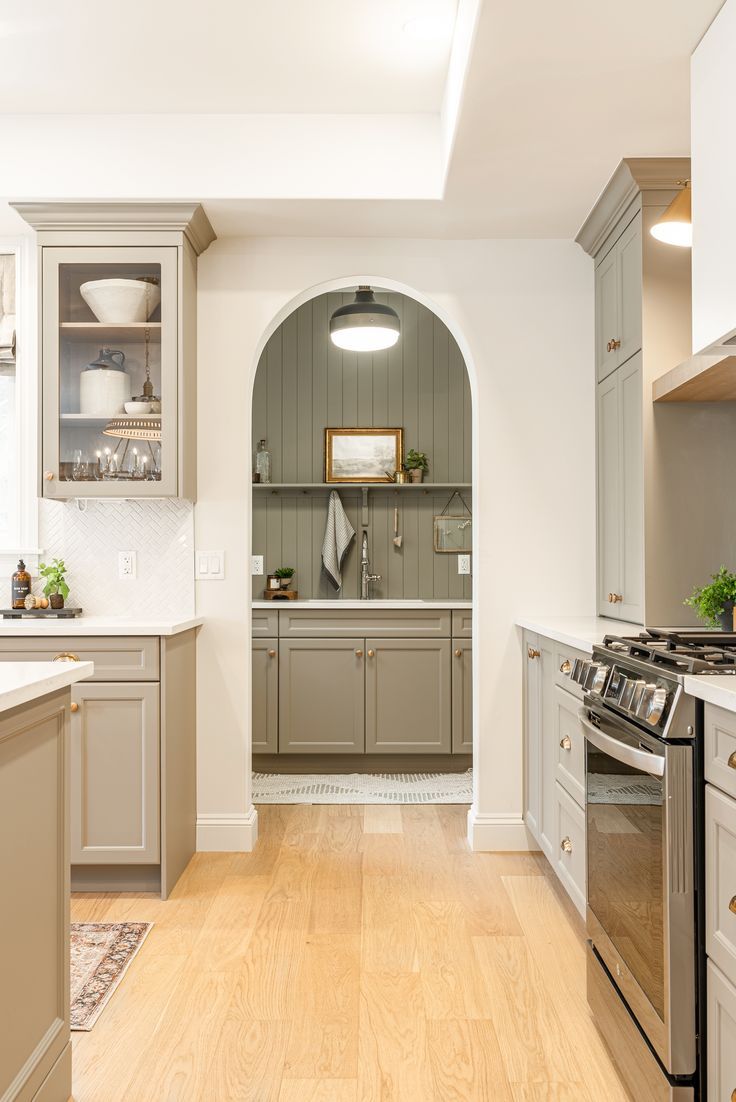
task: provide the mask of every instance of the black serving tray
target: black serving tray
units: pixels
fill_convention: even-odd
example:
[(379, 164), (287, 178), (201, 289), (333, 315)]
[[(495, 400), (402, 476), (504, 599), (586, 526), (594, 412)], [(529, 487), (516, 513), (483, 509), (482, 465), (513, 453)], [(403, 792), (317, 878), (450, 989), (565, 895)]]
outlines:
[(53, 609), (50, 607), (46, 609), (0, 609), (0, 616), (4, 619), (39, 618), (46, 618), (69, 619), (81, 616), (83, 611), (81, 608), (71, 608)]

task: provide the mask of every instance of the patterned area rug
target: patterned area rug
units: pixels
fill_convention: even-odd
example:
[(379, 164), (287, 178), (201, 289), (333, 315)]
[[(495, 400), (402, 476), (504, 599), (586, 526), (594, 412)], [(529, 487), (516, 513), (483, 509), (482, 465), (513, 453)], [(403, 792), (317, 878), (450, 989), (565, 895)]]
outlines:
[(318, 774), (286, 775), (259, 773), (253, 773), (253, 803), (266, 804), (463, 804), (472, 802), (472, 769), (457, 773), (374, 774)]
[(152, 927), (152, 923), (129, 922), (125, 923), (71, 923), (71, 1030), (90, 1031), (118, 985)]

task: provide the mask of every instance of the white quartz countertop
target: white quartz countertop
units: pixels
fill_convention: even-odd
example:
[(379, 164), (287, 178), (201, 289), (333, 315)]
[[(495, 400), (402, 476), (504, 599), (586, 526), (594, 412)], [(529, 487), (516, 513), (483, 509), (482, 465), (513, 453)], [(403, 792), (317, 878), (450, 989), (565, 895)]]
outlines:
[(200, 626), (203, 622), (203, 617), (194, 617), (183, 619), (130, 619), (115, 617), (82, 616), (66, 619), (46, 618), (0, 619), (0, 637), (91, 636), (171, 636)]
[(71, 685), (92, 675), (95, 665), (91, 662), (30, 662), (24, 663), (8, 662), (0, 664), (0, 712), (9, 710)]
[(342, 610), (399, 609), (413, 610), (420, 609), (472, 609), (472, 600), (374, 600), (344, 599), (322, 600), (255, 600), (251, 606), (255, 609), (270, 609), (287, 608), (291, 610), (302, 608), (310, 610), (324, 609), (329, 610)]
[(736, 675), (686, 675), (684, 679), (684, 688), (685, 692), (706, 702), (722, 707), (731, 711), (736, 711)]
[(641, 632), (641, 627), (616, 620), (597, 617), (584, 617), (574, 618), (537, 616), (539, 617), (520, 617), (517, 621), (517, 626), (585, 652), (591, 653), (593, 645), (601, 642), (606, 634), (622, 635)]

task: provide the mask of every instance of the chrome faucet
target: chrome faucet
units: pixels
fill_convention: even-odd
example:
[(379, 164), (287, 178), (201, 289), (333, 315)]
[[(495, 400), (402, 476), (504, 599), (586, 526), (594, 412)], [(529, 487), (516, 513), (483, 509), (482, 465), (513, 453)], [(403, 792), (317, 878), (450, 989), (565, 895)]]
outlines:
[(381, 580), (381, 574), (370, 574), (370, 564), (368, 552), (368, 535), (364, 530), (362, 542), (361, 575), (361, 599), (368, 600), (370, 595), (369, 590), (370, 583)]

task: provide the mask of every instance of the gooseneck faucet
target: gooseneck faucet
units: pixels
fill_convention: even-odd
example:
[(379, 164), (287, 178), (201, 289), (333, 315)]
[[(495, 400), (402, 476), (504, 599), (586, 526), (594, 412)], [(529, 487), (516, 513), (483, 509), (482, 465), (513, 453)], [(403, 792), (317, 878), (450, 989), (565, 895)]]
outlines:
[(368, 538), (367, 531), (364, 530), (363, 534), (362, 543), (361, 572), (361, 599), (368, 600), (370, 596), (369, 591), (370, 583), (380, 581), (381, 574), (370, 574), (370, 564), (368, 550)]

